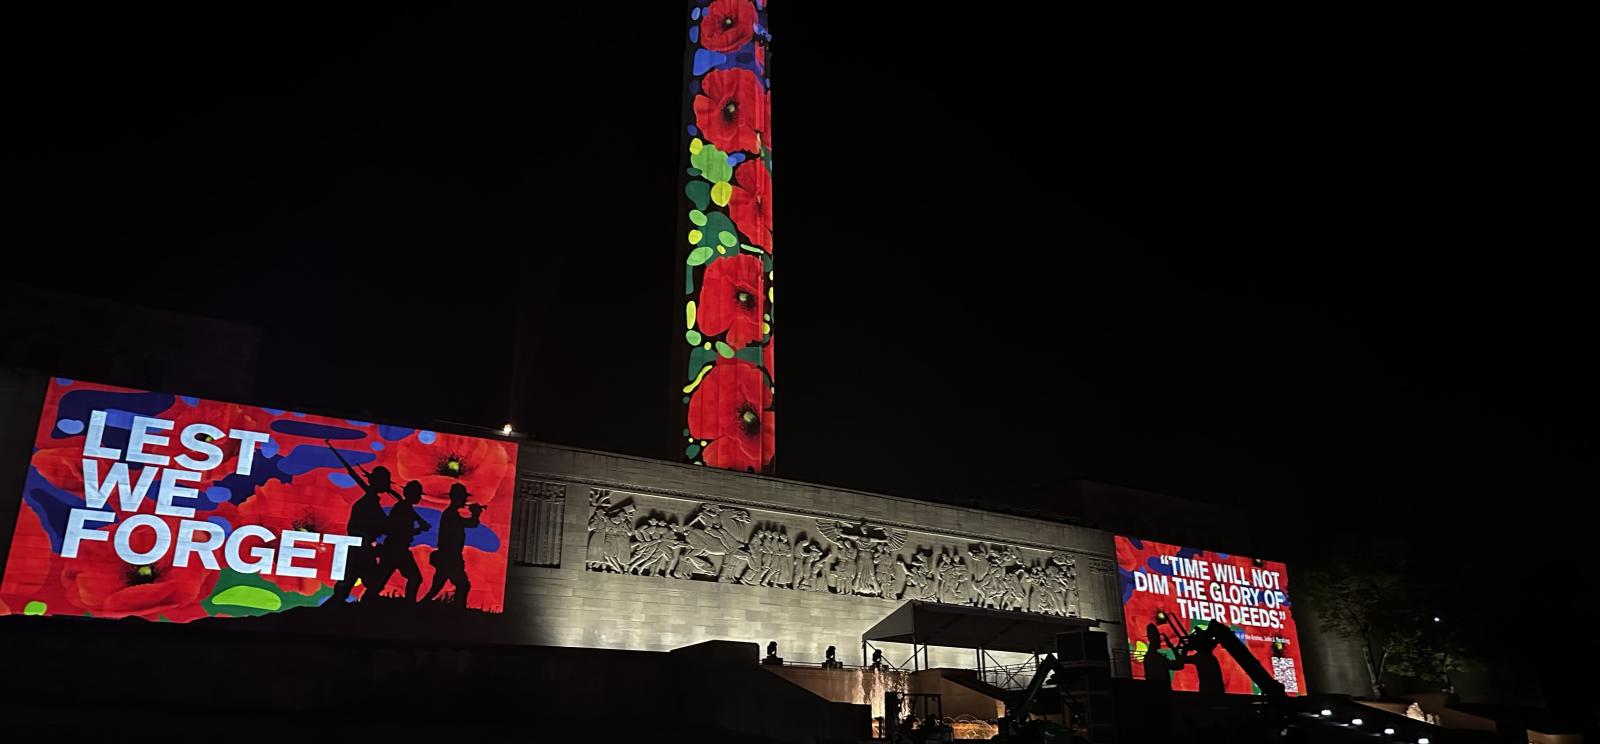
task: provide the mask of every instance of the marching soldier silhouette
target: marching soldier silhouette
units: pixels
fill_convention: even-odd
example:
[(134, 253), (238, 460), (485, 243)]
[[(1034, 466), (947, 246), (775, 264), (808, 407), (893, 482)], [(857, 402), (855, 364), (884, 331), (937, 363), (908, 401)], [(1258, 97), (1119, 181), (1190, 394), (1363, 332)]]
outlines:
[(378, 596), (394, 572), (399, 571), (406, 580), (405, 599), (415, 602), (423, 578), (410, 549), (414, 537), (430, 529), (431, 525), (419, 516), (414, 507), (421, 500), (423, 493), (421, 483), (413, 479), (405, 485), (401, 499), (389, 512), (383, 523), (382, 532), (382, 542), (377, 548), (378, 564), (373, 580), (363, 601), (370, 597)]
[(352, 506), (347, 526), (347, 534), (362, 538), (362, 544), (349, 550), (345, 578), (336, 584), (330, 602), (337, 603), (345, 602), (358, 579), (367, 585), (369, 592), (381, 591), (381, 583), (374, 589), (373, 580), (377, 572), (378, 551), (377, 544), (387, 518), (381, 502), (382, 494), (387, 493), (399, 499), (400, 495), (393, 490), (389, 469), (379, 465), (369, 473), (350, 464), (331, 443), (324, 441), (364, 493)]
[[(454, 483), (449, 491), (449, 505), (443, 512), (440, 518), (437, 549), (431, 554), (429, 562), (435, 569), (430, 588), (423, 597), (422, 602), (431, 601), (441, 591), (447, 579), (454, 587), (454, 602), (464, 607), (471, 588), (470, 580), (465, 570), (463, 554), (466, 530), (479, 526), (484, 505), (467, 503), (470, 495), (462, 483)], [(462, 517), (459, 512), (464, 507), (470, 512), (470, 516)]]

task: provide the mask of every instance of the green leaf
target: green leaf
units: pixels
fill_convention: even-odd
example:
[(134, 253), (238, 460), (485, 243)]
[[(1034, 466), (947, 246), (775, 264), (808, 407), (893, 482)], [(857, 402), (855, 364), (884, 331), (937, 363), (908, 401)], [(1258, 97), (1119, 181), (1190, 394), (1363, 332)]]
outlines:
[(695, 458), (700, 453), (701, 449), (700, 444), (692, 444), (686, 447), (685, 454), (687, 458)]
[(727, 163), (727, 154), (710, 144), (705, 144), (698, 153), (692, 154), (690, 160), (695, 169), (699, 170), (707, 180), (713, 183), (724, 183), (730, 180), (733, 174), (733, 168)]
[(729, 217), (721, 212), (708, 212), (707, 217), (707, 224), (701, 230), (701, 237), (698, 246), (714, 248), (720, 244), (719, 238), (720, 234), (725, 232), (736, 235), (737, 228)]
[(722, 246), (730, 248), (734, 247), (738, 242), (736, 236), (732, 233), (727, 231), (723, 231), (718, 234), (718, 241)]
[(690, 350), (686, 381), (693, 381), (704, 367), (713, 363), (716, 357), (714, 351), (707, 349), (703, 346), (697, 346)]
[(707, 218), (704, 212), (699, 209), (695, 209), (690, 211), (688, 216), (691, 222), (697, 226), (704, 226), (707, 222)]
[(734, 349), (723, 341), (717, 341), (715, 345), (716, 350), (719, 355), (725, 358), (732, 358), (735, 353)]
[(262, 588), (242, 585), (237, 585), (224, 590), (213, 596), (210, 601), (212, 605), (220, 606), (239, 607), (274, 612), (282, 608), (282, 598), (275, 593)]
[(690, 266), (699, 266), (704, 264), (711, 260), (714, 254), (714, 250), (707, 246), (701, 246), (691, 251), (688, 256), (687, 263)]
[(763, 362), (762, 355), (762, 347), (759, 346), (749, 345), (737, 351), (735, 356), (740, 359), (749, 362), (758, 367), (762, 366)]
[(704, 210), (711, 204), (710, 191), (710, 184), (704, 181), (694, 180), (685, 185), (685, 194), (695, 206), (697, 210)]
[(698, 346), (702, 343), (703, 339), (700, 333), (694, 330), (688, 330), (685, 334), (685, 338), (688, 344), (692, 346)]
[(48, 608), (46, 603), (37, 600), (26, 602), (22, 613), (27, 616), (36, 616), (45, 614)]

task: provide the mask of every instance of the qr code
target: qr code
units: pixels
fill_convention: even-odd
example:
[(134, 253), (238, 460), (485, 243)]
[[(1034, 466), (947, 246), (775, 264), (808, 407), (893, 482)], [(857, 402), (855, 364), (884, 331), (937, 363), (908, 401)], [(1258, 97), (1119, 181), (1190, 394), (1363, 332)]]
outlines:
[(1287, 694), (1294, 695), (1299, 694), (1298, 682), (1293, 659), (1285, 657), (1272, 657), (1272, 673), (1274, 678), (1283, 685)]

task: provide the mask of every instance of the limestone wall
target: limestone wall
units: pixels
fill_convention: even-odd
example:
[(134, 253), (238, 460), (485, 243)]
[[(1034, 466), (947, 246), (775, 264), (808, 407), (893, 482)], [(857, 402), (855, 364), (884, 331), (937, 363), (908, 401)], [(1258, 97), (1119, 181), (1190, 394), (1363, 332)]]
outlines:
[[(791, 661), (820, 662), (831, 644), (845, 663), (861, 664), (860, 635), (907, 599), (954, 602), (1099, 619), (1115, 648), (1124, 645), (1111, 534), (1074, 526), (775, 479), (529, 442), (518, 455), (524, 495), (517, 505), (520, 514), (560, 512), (560, 531), (524, 518), (523, 558), (544, 563), (559, 554), (559, 566), (514, 566), (508, 579), (507, 614), (518, 642), (662, 651), (708, 640), (778, 641), (780, 654)], [(928, 658), (933, 666), (971, 667), (974, 651), (934, 648)], [(909, 659), (910, 647), (886, 643), (884, 656), (896, 665)], [(546, 543), (559, 534), (558, 552)]]

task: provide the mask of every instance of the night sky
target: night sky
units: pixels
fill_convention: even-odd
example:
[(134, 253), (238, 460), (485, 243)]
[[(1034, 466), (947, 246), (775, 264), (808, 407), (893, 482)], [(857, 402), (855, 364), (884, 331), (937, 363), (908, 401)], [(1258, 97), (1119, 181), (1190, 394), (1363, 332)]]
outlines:
[[(779, 475), (913, 497), (993, 499), (1083, 477), (1282, 514), (1286, 525), (1384, 521), (1454, 535), (1461, 549), (1513, 552), (1579, 540), (1563, 504), (1593, 498), (1596, 401), (1591, 250), (1564, 229), (1585, 204), (1566, 181), (1580, 173), (1576, 47), (1548, 43), (1540, 23), (1460, 9), (1114, 11), (1093, 17), (1052, 3), (955, 6), (786, 2), (774, 10), (777, 223), (785, 248), (779, 264)], [(430, 10), (33, 11), (8, 49), (14, 228), (8, 278), (255, 325), (264, 331), (260, 401), (315, 410), (517, 427), (549, 441), (672, 459), (680, 452), (670, 349), (682, 339), (677, 293), (682, 7), (669, 2)]]

